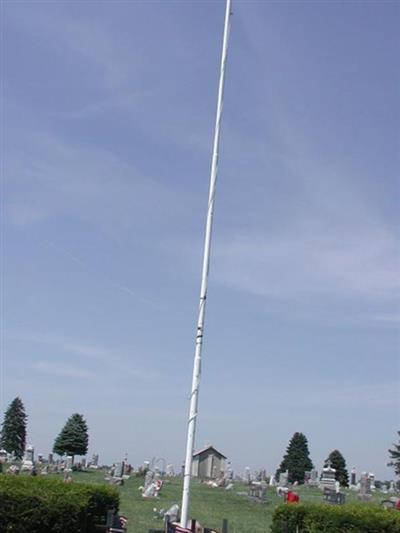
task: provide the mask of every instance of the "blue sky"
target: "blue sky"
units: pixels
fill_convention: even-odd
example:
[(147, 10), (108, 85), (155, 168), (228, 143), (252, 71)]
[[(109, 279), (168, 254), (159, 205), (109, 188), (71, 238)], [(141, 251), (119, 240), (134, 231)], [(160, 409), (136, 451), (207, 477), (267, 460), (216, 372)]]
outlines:
[[(18, 2), (3, 3), (3, 98), (4, 122), (3, 178), (3, 341), (2, 411), (17, 394), (23, 398), (29, 417), (28, 439), (38, 451), (47, 454), (67, 417), (74, 412), (84, 413), (90, 429), (90, 453), (99, 452), (101, 461), (113, 462), (127, 453), (133, 465), (162, 456), (179, 467), (184, 455), (205, 216), (224, 9), (224, 2)], [(196, 448), (211, 442), (228, 456), (237, 472), (248, 466), (274, 472), (294, 431), (302, 431), (308, 437), (312, 460), (318, 468), (332, 449), (340, 448), (350, 467), (391, 479), (387, 450), (397, 436), (399, 408), (399, 244), (398, 240), (399, 146), (399, 5), (395, 2), (235, 2), (227, 75), (198, 426)]]

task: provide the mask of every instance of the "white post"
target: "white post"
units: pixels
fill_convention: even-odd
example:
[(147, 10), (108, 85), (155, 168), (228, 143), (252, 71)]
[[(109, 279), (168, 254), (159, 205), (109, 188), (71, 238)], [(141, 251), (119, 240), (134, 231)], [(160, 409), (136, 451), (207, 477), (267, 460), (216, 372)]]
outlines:
[(205, 309), (206, 303), (212, 231), (213, 216), (218, 164), (221, 118), (222, 114), (224, 85), (231, 11), (231, 0), (226, 0), (226, 6), (222, 52), (215, 129), (211, 170), (209, 196), (205, 237), (199, 309), (196, 338), (190, 406), (188, 425), (182, 500), (181, 525), (187, 528), (189, 507), (191, 475), (198, 406), (198, 397), (201, 373), (201, 356), (204, 331)]

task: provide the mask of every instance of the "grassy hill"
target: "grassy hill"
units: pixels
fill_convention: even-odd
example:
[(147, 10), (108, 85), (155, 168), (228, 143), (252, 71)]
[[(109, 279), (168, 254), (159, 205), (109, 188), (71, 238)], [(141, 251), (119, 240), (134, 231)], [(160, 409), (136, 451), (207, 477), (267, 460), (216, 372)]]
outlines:
[[(205, 526), (220, 529), (224, 518), (229, 520), (229, 533), (263, 533), (268, 532), (272, 521), (272, 515), (276, 505), (283, 502), (277, 495), (274, 489), (267, 489), (267, 503), (263, 504), (250, 502), (247, 497), (247, 487), (243, 484), (235, 483), (233, 490), (214, 489), (202, 484), (198, 480), (193, 480), (190, 516), (197, 519)], [(154, 508), (161, 509), (166, 509), (174, 503), (181, 504), (182, 478), (167, 479), (160, 494), (160, 498), (156, 500), (143, 500), (139, 487), (144, 483), (142, 478), (132, 478), (120, 489), (121, 505), (120, 512), (129, 519), (128, 533), (147, 533), (150, 528), (162, 528), (162, 520), (155, 517)], [(322, 502), (322, 494), (320, 490), (314, 488), (296, 487), (302, 502)], [(73, 473), (73, 481), (96, 482), (104, 483), (104, 471), (94, 471), (86, 473)], [(378, 505), (385, 496), (376, 491), (370, 504)], [(347, 491), (347, 502), (358, 502), (356, 495), (353, 491)]]

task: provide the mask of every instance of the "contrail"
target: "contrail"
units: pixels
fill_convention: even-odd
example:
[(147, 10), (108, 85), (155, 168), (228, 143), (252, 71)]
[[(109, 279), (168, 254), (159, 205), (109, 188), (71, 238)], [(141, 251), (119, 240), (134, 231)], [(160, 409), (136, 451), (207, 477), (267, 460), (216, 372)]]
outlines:
[(64, 247), (51, 241), (46, 239), (45, 241), (48, 245), (69, 258), (73, 261), (78, 264), (84, 268), (88, 271), (94, 273), (98, 275), (106, 281), (109, 285), (114, 287), (123, 292), (128, 294), (133, 297), (159, 310), (160, 306), (151, 300), (143, 297), (136, 293), (135, 291), (124, 285), (121, 285), (113, 281), (110, 276), (102, 272), (96, 271), (93, 267), (83, 260), (74, 254)]

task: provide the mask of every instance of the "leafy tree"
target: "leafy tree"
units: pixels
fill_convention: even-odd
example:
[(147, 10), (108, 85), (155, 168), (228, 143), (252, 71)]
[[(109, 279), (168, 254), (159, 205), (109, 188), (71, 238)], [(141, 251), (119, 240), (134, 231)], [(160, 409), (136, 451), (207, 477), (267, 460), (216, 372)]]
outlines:
[(348, 472), (346, 466), (346, 462), (343, 456), (339, 450), (335, 449), (329, 455), (325, 462), (325, 468), (330, 463), (331, 467), (336, 470), (335, 475), (335, 479), (339, 482), (341, 486), (348, 487), (349, 485), (349, 477)]
[[(393, 444), (394, 448), (388, 450), (390, 454), (390, 458), (391, 460), (388, 464), (387, 466), (391, 466), (395, 468), (395, 474), (399, 476), (400, 476), (400, 439), (398, 444)], [(400, 437), (400, 431), (397, 432), (399, 436)]]
[(304, 483), (305, 471), (309, 471), (313, 468), (313, 464), (309, 456), (308, 441), (304, 434), (296, 432), (290, 441), (282, 461), (276, 473), (276, 478), (279, 479), (279, 475), (287, 470), (289, 473), (288, 480), (292, 483), (296, 481), (300, 483)]
[(1, 433), (0, 447), (4, 448), (9, 453), (13, 453), (17, 459), (22, 459), (26, 444), (26, 425), (27, 417), (22, 400), (17, 396), (10, 404), (5, 413)]
[(60, 433), (55, 440), (53, 448), (53, 452), (62, 455), (86, 455), (88, 448), (88, 428), (82, 414), (74, 413), (67, 421)]

